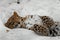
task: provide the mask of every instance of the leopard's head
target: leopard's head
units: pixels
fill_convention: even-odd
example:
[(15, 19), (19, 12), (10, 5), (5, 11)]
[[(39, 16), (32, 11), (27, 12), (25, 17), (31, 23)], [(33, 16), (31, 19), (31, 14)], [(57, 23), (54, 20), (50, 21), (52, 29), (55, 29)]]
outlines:
[(18, 12), (14, 12), (13, 14), (8, 20), (5, 24), (5, 26), (11, 29), (15, 28), (17, 25), (18, 27), (18, 25), (20, 22), (20, 16), (16, 13)]

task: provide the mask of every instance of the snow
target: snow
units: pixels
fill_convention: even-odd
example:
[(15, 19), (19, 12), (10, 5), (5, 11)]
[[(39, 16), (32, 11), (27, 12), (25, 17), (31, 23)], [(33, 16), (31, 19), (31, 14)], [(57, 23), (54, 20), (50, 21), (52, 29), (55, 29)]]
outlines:
[(11, 30), (7, 28), (3, 25), (3, 24), (0, 18), (0, 32), (6, 32), (6, 30)]
[[(0, 34), (0, 40), (6, 40), (4, 39), (9, 40), (54, 40), (52, 39), (56, 40), (58, 39), (59, 40), (60, 38), (58, 37), (47, 37), (43, 36), (43, 37), (35, 34), (33, 31), (25, 29), (12, 29), (14, 30), (10, 30), (10, 31), (6, 33), (2, 32)], [(2, 34), (3, 34), (3, 35), (2, 36)]]
[[(60, 23), (60, 1), (58, 0), (20, 0), (20, 4), (15, 3), (18, 1), (16, 0), (0, 0), (0, 40), (60, 40), (60, 37), (59, 36), (55, 37), (49, 37), (41, 36), (36, 34), (32, 31), (25, 29), (14, 29), (12, 30), (5, 27), (4, 24), (13, 13), (14, 11), (18, 11), (17, 12), (20, 16), (33, 15), (40, 15), (41, 16), (46, 15), (52, 17), (55, 21), (59, 21)], [(8, 32), (6, 32), (6, 30), (11, 30)]]

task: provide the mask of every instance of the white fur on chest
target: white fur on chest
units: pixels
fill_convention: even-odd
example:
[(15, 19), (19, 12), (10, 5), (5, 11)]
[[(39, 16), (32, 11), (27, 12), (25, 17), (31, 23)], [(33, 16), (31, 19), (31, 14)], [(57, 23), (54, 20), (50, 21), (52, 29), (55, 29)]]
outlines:
[(29, 16), (25, 22), (26, 23), (26, 27), (29, 28), (33, 26), (34, 24), (38, 24), (42, 25), (42, 21), (40, 17), (37, 15), (33, 15), (32, 19), (30, 14)]

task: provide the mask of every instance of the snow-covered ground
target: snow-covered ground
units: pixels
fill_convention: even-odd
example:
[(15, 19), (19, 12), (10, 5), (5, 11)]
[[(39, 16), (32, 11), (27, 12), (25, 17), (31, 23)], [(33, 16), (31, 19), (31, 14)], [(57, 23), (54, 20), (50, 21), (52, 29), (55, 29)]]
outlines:
[[(16, 0), (0, 0), (0, 40), (60, 40), (60, 37), (43, 37), (39, 35), (37, 35), (33, 32), (29, 30), (25, 29), (16, 29), (10, 30), (9, 28), (10, 31), (9, 32), (5, 32), (5, 30), (7, 30), (9, 29), (5, 27), (4, 24), (13, 13), (15, 11), (17, 11), (20, 16), (31, 15), (41, 15), (39, 16), (46, 15), (52, 17), (55, 21), (59, 21), (60, 23), (60, 0), (20, 0), (20, 4), (15, 3), (18, 1)], [(4, 32), (1, 32), (2, 31)]]
[[(56, 39), (60, 40), (60, 37), (48, 37), (36, 35), (34, 32), (26, 29), (12, 29), (14, 30), (9, 30), (11, 31), (4, 33), (6, 32), (1, 32), (0, 35), (0, 40), (6, 40), (4, 39), (9, 40), (58, 40)], [(2, 36), (2, 34), (3, 34), (3, 35)]]

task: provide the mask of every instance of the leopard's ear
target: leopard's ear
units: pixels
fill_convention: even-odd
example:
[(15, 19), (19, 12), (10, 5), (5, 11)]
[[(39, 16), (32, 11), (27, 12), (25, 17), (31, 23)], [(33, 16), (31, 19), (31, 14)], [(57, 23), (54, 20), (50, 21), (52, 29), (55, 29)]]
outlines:
[(13, 15), (17, 16), (18, 15), (16, 11), (15, 10)]

